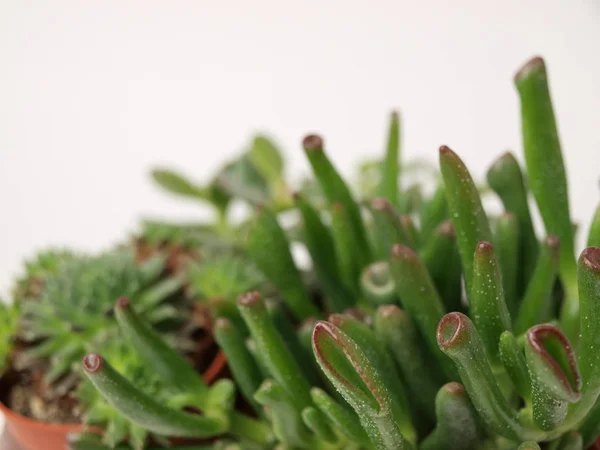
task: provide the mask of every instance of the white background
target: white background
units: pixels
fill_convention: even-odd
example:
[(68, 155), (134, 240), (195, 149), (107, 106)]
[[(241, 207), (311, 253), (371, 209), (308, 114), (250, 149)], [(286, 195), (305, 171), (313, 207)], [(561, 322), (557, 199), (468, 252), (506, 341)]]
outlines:
[(533, 54), (542, 54), (547, 60), (570, 181), (573, 215), (578, 220), (588, 219), (599, 198), (600, 150), (600, 4), (597, 0), (409, 1), (254, 0), (218, 1), (48, 1), (0, 0), (0, 292), (6, 291), (23, 258), (41, 246), (68, 245), (97, 250), (120, 238), (144, 215), (184, 218), (198, 216), (200, 208), (175, 201), (154, 188), (146, 175), (154, 164), (169, 164), (201, 179), (212, 171), (222, 159), (242, 148), (254, 130), (271, 131), (288, 150), (293, 177), (308, 171), (298, 143), (307, 130), (325, 134), (329, 150), (346, 175), (361, 157), (382, 151), (386, 115), (391, 108), (399, 108), (404, 118), (404, 150), (406, 158), (425, 157), (435, 162), (439, 145), (445, 143), (460, 153), (476, 176), (482, 177), (488, 164), (506, 148), (521, 152), (517, 97), (511, 81), (514, 70)]

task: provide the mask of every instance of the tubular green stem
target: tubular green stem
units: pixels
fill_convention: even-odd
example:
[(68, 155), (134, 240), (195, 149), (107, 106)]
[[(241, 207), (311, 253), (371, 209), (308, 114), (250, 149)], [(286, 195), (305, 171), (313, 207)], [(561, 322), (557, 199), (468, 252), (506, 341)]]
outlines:
[(211, 417), (195, 415), (171, 409), (158, 402), (138, 389), (116, 371), (98, 354), (88, 354), (83, 361), (83, 366), (85, 373), (94, 385), (114, 408), (133, 422), (156, 433), (174, 437), (207, 437), (219, 435), (227, 431), (229, 424), (225, 416)]
[(322, 189), (325, 196), (331, 205), (337, 202), (341, 203), (348, 213), (356, 247), (365, 260), (363, 266), (370, 262), (371, 256), (371, 250), (368, 243), (366, 232), (362, 218), (360, 209), (353, 197), (350, 190), (325, 153), (323, 140), (320, 136), (314, 135), (308, 135), (303, 140), (303, 147), (315, 175)]
[(122, 297), (117, 300), (115, 308), (115, 314), (123, 333), (126, 338), (146, 362), (151, 367), (166, 381), (183, 392), (194, 392), (201, 407), (205, 407), (207, 402), (208, 388), (197, 373), (183, 357), (167, 345), (135, 312), (128, 298)]
[(378, 197), (373, 199), (370, 203), (370, 209), (376, 231), (376, 240), (378, 247), (378, 254), (379, 258), (387, 258), (393, 246), (397, 243), (408, 245), (410, 240), (402, 223), (401, 224), (400, 216), (392, 204), (385, 198)]
[(427, 241), (421, 252), (421, 257), (445, 306), (446, 311), (460, 311), (462, 307), (461, 302), (461, 284), (462, 274), (460, 256), (457, 249), (455, 232), (451, 221), (445, 220), (437, 227), (431, 236)]
[(335, 442), (337, 439), (336, 435), (330, 427), (322, 413), (317, 409), (313, 407), (307, 407), (302, 412), (302, 418), (307, 427), (321, 439), (330, 443)]
[(598, 399), (590, 411), (580, 427), (579, 430), (583, 439), (584, 444), (584, 448), (590, 447), (596, 439), (600, 437), (600, 399)]
[(472, 283), (469, 307), (491, 363), (496, 368), (499, 364), (499, 347), (500, 335), (511, 328), (510, 316), (505, 301), (502, 279), (494, 248), (489, 242), (478, 242), (475, 252)]
[(282, 293), (282, 297), (299, 320), (311, 316), (318, 316), (318, 311), (307, 292), (291, 254), (289, 244), (284, 232), (281, 228), (274, 213), (265, 207), (259, 207), (248, 234), (247, 249), (248, 253), (257, 266), (278, 289)]
[(420, 244), (419, 239), (419, 233), (417, 229), (415, 224), (409, 214), (404, 214), (400, 216), (400, 222), (406, 236), (408, 240), (408, 244), (411, 248), (415, 249), (419, 248)]
[(334, 203), (331, 208), (332, 219), (331, 223), (336, 253), (338, 257), (340, 268), (340, 272), (345, 282), (355, 293), (359, 292), (358, 280), (362, 269), (362, 265), (358, 249), (356, 245), (348, 213), (344, 206), (340, 203)]
[(549, 450), (585, 450), (589, 446), (584, 446), (582, 436), (581, 434), (575, 431), (570, 431), (562, 436), (561, 438), (556, 440), (550, 445)]
[(532, 390), (531, 381), (524, 354), (515, 337), (510, 331), (504, 331), (500, 338), (500, 359), (504, 367), (515, 387), (518, 393), (525, 401), (528, 406), (531, 402)]
[(414, 319), (422, 334), (428, 347), (443, 369), (446, 376), (452, 380), (456, 378), (456, 372), (450, 360), (440, 352), (436, 339), (437, 324), (444, 315), (444, 307), (426, 268), (416, 253), (408, 247), (398, 244), (393, 247), (390, 258), (390, 267), (396, 283), (396, 288), (402, 304)]
[(394, 110), (390, 116), (385, 157), (383, 165), (381, 185), (380, 188), (380, 195), (388, 199), (394, 205), (398, 205), (399, 185), (399, 164), (400, 142), (400, 121), (399, 114)]
[(384, 343), (403, 373), (409, 391), (417, 401), (420, 408), (431, 418), (435, 417), (435, 400), (438, 390), (439, 383), (432, 373), (431, 365), (425, 357), (427, 351), (422, 347), (421, 338), (409, 315), (398, 307), (394, 305), (383, 305), (378, 308), (374, 321), (375, 331), (380, 340)]
[(549, 318), (549, 310), (551, 297), (555, 282), (558, 270), (559, 258), (559, 248), (560, 244), (558, 239), (555, 235), (551, 235), (546, 238), (539, 253), (539, 258), (522, 302), (515, 322), (514, 329), (517, 335), (523, 334), (528, 328)]
[(438, 327), (437, 336), (440, 347), (456, 364), (462, 381), (477, 412), (489, 429), (509, 439), (516, 441), (531, 440), (540, 441), (546, 437), (546, 433), (538, 430), (525, 427), (519, 422), (516, 411), (512, 409), (502, 394), (494, 376), (480, 337), (474, 325), (468, 317), (461, 313), (456, 312), (447, 314), (440, 322)]
[(576, 270), (573, 233), (570, 215), (567, 182), (565, 170), (548, 83), (545, 64), (542, 58), (536, 57), (527, 62), (517, 73), (514, 80), (520, 98), (521, 110), (523, 144), (529, 182), (548, 234), (555, 234), (561, 241), (560, 258), (560, 274), (567, 291), (561, 315), (561, 326), (574, 343), (578, 334), (578, 324), (579, 312), (576, 285)]
[(600, 247), (588, 247), (581, 254), (578, 261), (578, 271), (580, 306), (580, 323), (581, 337), (579, 351), (579, 364), (584, 385), (583, 388), (584, 396), (597, 396), (600, 391)]
[(238, 303), (238, 307), (249, 329), (258, 351), (264, 355), (264, 361), (267, 365), (269, 371), (275, 379), (290, 396), (299, 411), (312, 404), (309, 393), (309, 385), (293, 355), (289, 352), (282, 338), (275, 328), (259, 293), (254, 291), (240, 296)]
[(274, 433), (281, 442), (294, 448), (307, 449), (315, 448), (315, 444), (314, 439), (309, 430), (305, 425), (297, 408), (289, 394), (278, 384), (272, 380), (266, 379), (262, 384), (255, 394), (256, 401), (263, 405), (272, 412), (271, 417), (273, 424)]
[(446, 196), (452, 221), (456, 231), (457, 241), (466, 282), (467, 292), (471, 290), (473, 267), (474, 251), (478, 242), (483, 241), (492, 242), (492, 235), (487, 217), (484, 210), (476, 187), (467, 168), (457, 154), (444, 145), (439, 150), (440, 166), (446, 190)]
[(318, 388), (311, 388), (311, 394), (312, 400), (322, 413), (326, 415), (339, 431), (351, 441), (358, 443), (363, 447), (370, 448), (372, 443), (362, 427), (356, 414), (348, 410), (339, 404), (324, 391)]
[(487, 173), (488, 183), (500, 198), (506, 211), (514, 213), (518, 220), (520, 245), (519, 256), (519, 267), (523, 269), (518, 272), (518, 294), (522, 295), (528, 284), (538, 259), (538, 241), (533, 226), (523, 175), (519, 164), (513, 155), (507, 152), (494, 162)]
[(355, 299), (342, 282), (336, 255), (334, 241), (329, 231), (321, 220), (317, 211), (306, 201), (298, 193), (294, 197), (303, 220), (305, 243), (311, 257), (316, 274), (323, 288), (329, 311), (334, 312), (340, 312), (354, 305)]
[(398, 423), (399, 418), (394, 416), (393, 405), (390, 394), (378, 372), (371, 364), (369, 360), (358, 345), (337, 327), (324, 321), (318, 321), (313, 332), (313, 346), (317, 360), (322, 369), (334, 385), (356, 412), (364, 429), (374, 445), (379, 450), (412, 450), (412, 445), (399, 430)]
[(219, 318), (215, 321), (214, 330), (214, 334), (217, 342), (226, 355), (229, 367), (243, 396), (254, 408), (257, 413), (262, 413), (260, 406), (254, 399), (254, 394), (262, 382), (262, 377), (259, 369), (247, 348), (242, 335), (229, 320), (223, 318)]
[(590, 247), (594, 246), (595, 247), (600, 247), (600, 204), (596, 210), (591, 224), (588, 236), (587, 242), (587, 246)]
[(498, 218), (494, 236), (498, 260), (500, 266), (502, 278), (505, 301), (509, 312), (512, 317), (516, 316), (519, 304), (517, 296), (517, 282), (519, 246), (520, 242), (519, 236), (520, 232), (518, 220), (513, 213), (507, 212)]
[(437, 423), (436, 427), (420, 446), (420, 450), (452, 450), (460, 448), (464, 450), (477, 449), (482, 441), (485, 435), (476, 412), (463, 386), (455, 381), (443, 386), (436, 395), (435, 404)]
[(440, 184), (436, 189), (431, 199), (423, 204), (420, 211), (420, 218), (421, 238), (423, 242), (427, 242), (434, 231), (444, 220), (448, 218), (448, 205), (446, 199), (446, 194), (444, 185)]

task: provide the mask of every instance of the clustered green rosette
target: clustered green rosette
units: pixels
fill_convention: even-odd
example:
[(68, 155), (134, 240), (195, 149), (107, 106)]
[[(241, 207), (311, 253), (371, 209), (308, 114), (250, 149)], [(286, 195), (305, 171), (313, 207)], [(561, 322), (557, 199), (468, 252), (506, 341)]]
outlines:
[[(214, 307), (216, 340), (226, 355), (233, 380), (223, 379), (210, 387), (154, 333), (126, 299), (118, 300), (115, 315), (129, 344), (172, 391), (177, 402), (161, 402), (122, 377), (105, 358), (93, 352), (85, 357), (83, 365), (88, 377), (109, 403), (138, 426), (169, 437), (211, 438), (210, 448), (249, 449), (507, 450), (518, 449), (585, 450), (600, 434), (600, 212), (595, 212), (586, 248), (576, 260), (564, 165), (543, 59), (533, 58), (515, 75), (515, 83), (520, 97), (525, 168), (509, 152), (496, 160), (486, 175), (490, 189), (500, 198), (504, 211), (496, 217), (487, 213), (481, 194), (460, 156), (444, 145), (439, 149), (440, 183), (433, 193), (419, 202), (406, 201), (410, 193), (400, 185), (400, 116), (391, 115), (385, 157), (375, 166), (377, 182), (369, 198), (359, 200), (327, 156), (324, 140), (318, 135), (307, 135), (302, 144), (315, 178), (311, 190), (289, 195), (281, 176), (283, 164), (271, 145), (259, 139), (240, 165), (263, 180), (262, 190), (241, 189), (256, 211), (237, 231), (236, 246), (265, 279), (237, 299), (237, 304), (224, 314)], [(162, 174), (161, 183), (180, 194), (214, 201), (211, 191)], [(528, 201), (530, 191), (541, 214), (546, 237), (537, 238)], [(298, 268), (291, 247), (299, 242), (304, 246), (313, 264), (309, 271)], [(245, 177), (221, 178), (213, 184), (224, 190), (243, 185)], [(296, 207), (298, 223), (287, 228), (280, 212)], [(236, 386), (247, 412), (242, 414), (233, 407)], [(202, 414), (189, 413), (190, 406)]]

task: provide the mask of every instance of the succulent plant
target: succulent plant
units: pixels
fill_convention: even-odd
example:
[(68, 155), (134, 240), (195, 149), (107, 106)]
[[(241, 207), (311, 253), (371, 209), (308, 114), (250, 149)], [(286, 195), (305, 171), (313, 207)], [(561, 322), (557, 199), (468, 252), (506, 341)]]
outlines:
[(18, 308), (16, 304), (6, 304), (3, 299), (0, 299), (0, 376), (3, 374), (7, 367), (12, 347), (14, 337), (16, 333), (18, 321)]
[(34, 358), (50, 358), (50, 367), (46, 374), (46, 381), (51, 383), (75, 367), (91, 345), (109, 338), (116, 328), (110, 315), (115, 298), (125, 293), (136, 299), (136, 307), (153, 324), (176, 317), (177, 312), (172, 305), (161, 303), (165, 298), (182, 287), (182, 280), (171, 278), (158, 282), (164, 266), (164, 258), (157, 256), (140, 265), (136, 262), (135, 253), (130, 247), (121, 247), (96, 256), (81, 256), (64, 261), (59, 270), (47, 277), (37, 301), (24, 301), (21, 308), (20, 335), (32, 344), (27, 356)]
[[(237, 302), (243, 325), (223, 315), (215, 323), (215, 338), (225, 353), (240, 394), (255, 413), (254, 419), (233, 410), (233, 383), (223, 379), (209, 389), (122, 299), (116, 305), (116, 316), (126, 337), (151, 369), (183, 396), (178, 408), (164, 406), (117, 373), (105, 358), (95, 353), (85, 356), (83, 366), (89, 378), (111, 405), (140, 426), (166, 436), (210, 437), (216, 440), (213, 448), (346, 449), (450, 450), (457, 449), (586, 449), (600, 434), (600, 208), (594, 216), (586, 248), (576, 260), (564, 167), (543, 59), (534, 57), (515, 75), (515, 82), (520, 99), (526, 173), (512, 154), (505, 154), (492, 165), (486, 178), (506, 209), (500, 217), (487, 216), (480, 193), (462, 159), (445, 145), (439, 149), (441, 183), (431, 197), (407, 205), (406, 190), (398, 188), (399, 118), (391, 116), (385, 162), (374, 165), (376, 183), (364, 185), (375, 196), (360, 203), (327, 156), (322, 138), (310, 134), (302, 142), (324, 204), (301, 192), (292, 197), (301, 222), (301, 240), (310, 254), (317, 295), (309, 288), (291, 253), (289, 235), (280, 224), (280, 205), (272, 200), (260, 205), (244, 229), (243, 251), (276, 290), (275, 303), (255, 291), (242, 294)], [(528, 197), (531, 190), (541, 215), (547, 237), (539, 241), (532, 223)], [(202, 415), (182, 411), (183, 406), (198, 408)], [(273, 156), (264, 151), (265, 161)]]

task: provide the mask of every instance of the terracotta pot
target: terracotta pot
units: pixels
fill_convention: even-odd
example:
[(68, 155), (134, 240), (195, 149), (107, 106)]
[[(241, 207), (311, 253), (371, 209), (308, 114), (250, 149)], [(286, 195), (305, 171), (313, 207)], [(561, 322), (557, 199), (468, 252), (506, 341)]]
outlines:
[[(80, 424), (57, 424), (41, 422), (25, 417), (14, 412), (0, 401), (0, 413), (2, 413), (5, 419), (5, 426), (4, 435), (9, 434), (10, 438), (1, 435), (2, 443), (0, 450), (65, 450), (66, 437), (69, 433), (82, 431), (84, 427)], [(216, 379), (223, 370), (226, 364), (226, 360), (223, 352), (219, 351), (212, 362), (202, 376), (205, 383), (210, 384)], [(9, 440), (13, 440), (17, 446), (4, 448)]]

